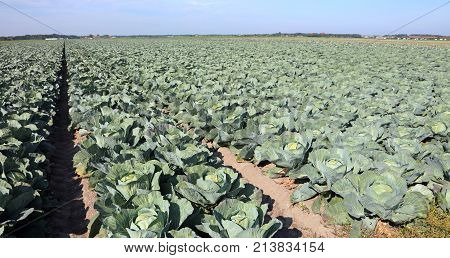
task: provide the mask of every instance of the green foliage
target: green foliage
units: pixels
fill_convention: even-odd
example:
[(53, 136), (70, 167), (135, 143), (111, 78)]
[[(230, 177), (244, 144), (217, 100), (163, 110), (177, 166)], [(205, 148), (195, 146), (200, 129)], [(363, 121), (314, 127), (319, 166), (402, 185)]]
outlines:
[(277, 167), (266, 172), (271, 177), (287, 176), (301, 182), (291, 197), (293, 203), (320, 196), (314, 211), (324, 211), (331, 221), (352, 225), (355, 237), (359, 230), (373, 230), (374, 221), (380, 218), (400, 225), (424, 217), (432, 199), (437, 198), (440, 206), (448, 210), (449, 155), (448, 151), (449, 115), (449, 81), (446, 69), (448, 53), (444, 48), (429, 48), (417, 46), (375, 45), (311, 40), (300, 43), (281, 40), (254, 41), (245, 39), (210, 40), (194, 39), (137, 39), (121, 41), (72, 42), (71, 61), (73, 89), (71, 97), (73, 123), (94, 133), (82, 146), (90, 155), (86, 170), (94, 172), (92, 181), (101, 183), (109, 165), (130, 160), (145, 163), (152, 160), (167, 163), (174, 175), (160, 175), (160, 191), (190, 201), (194, 209), (193, 214), (210, 216), (207, 221), (221, 230), (210, 232), (206, 226), (199, 232), (200, 219), (188, 218), (185, 224), (191, 223), (189, 229), (169, 229), (167, 236), (192, 236), (205, 234), (227, 235), (226, 226), (218, 221), (212, 211), (227, 199), (249, 202), (254, 195), (240, 193), (246, 187), (232, 172), (222, 166), (210, 150), (197, 143), (204, 139), (216, 146), (230, 147), (239, 158), (263, 164), (268, 161)]
[(48, 187), (47, 176), (48, 156), (52, 154), (54, 147), (45, 140), (48, 136), (52, 124), (51, 119), (55, 113), (54, 106), (54, 101), (57, 95), (57, 88), (54, 84), (60, 50), (60, 45), (55, 44), (29, 43), (22, 43), (0, 45), (0, 69), (1, 73), (0, 84), (0, 218), (0, 236), (16, 237), (27, 236), (27, 232), (44, 231), (40, 223), (35, 223), (20, 231), (14, 231), (17, 227), (41, 215), (46, 208), (46, 199), (44, 195)]
[[(105, 68), (97, 63), (83, 68), (81, 73), (74, 73), (71, 102), (77, 103), (71, 110), (74, 125), (88, 131), (87, 139), (80, 144), (81, 149), (74, 158), (74, 165), (92, 175), (90, 179), (98, 196), (95, 206), (99, 216), (92, 222), (90, 236), (115, 237), (196, 237), (200, 236), (225, 237), (272, 237), (281, 227), (281, 222), (275, 219), (267, 223), (263, 223), (267, 212), (267, 205), (262, 205), (262, 192), (243, 181), (235, 171), (222, 165), (219, 159), (207, 148), (199, 143), (201, 137), (196, 130), (187, 130), (162, 108), (158, 107), (153, 94), (143, 94), (142, 85), (115, 84), (118, 79), (104, 78), (105, 82), (114, 86), (105, 91), (100, 84), (83, 83), (90, 78), (89, 69)], [(241, 113), (237, 112), (217, 118), (213, 123), (219, 126), (223, 122), (232, 127), (242, 126)], [(72, 63), (73, 70), (81, 69), (80, 64)], [(100, 82), (104, 76), (114, 75), (106, 73), (98, 75)], [(221, 134), (213, 136), (225, 140), (227, 135)], [(122, 67), (117, 67), (116, 72), (126, 74)], [(123, 65), (124, 59), (111, 61)], [(228, 206), (231, 213), (224, 212)], [(74, 53), (75, 58), (82, 58)]]
[[(234, 171), (224, 167), (211, 150), (199, 143), (203, 140), (210, 141), (213, 145), (230, 147), (240, 158), (258, 163), (273, 162), (277, 167), (267, 172), (272, 177), (288, 176), (302, 183), (293, 193), (291, 200), (297, 202), (320, 196), (314, 208), (315, 213), (322, 211), (332, 221), (353, 226), (352, 236), (359, 236), (358, 231), (369, 229), (377, 218), (401, 225), (425, 217), (434, 198), (442, 209), (449, 211), (450, 155), (448, 151), (448, 138), (450, 127), (448, 61), (448, 49), (416, 46), (382, 45), (310, 40), (301, 42), (267, 39), (155, 39), (68, 41), (71, 114), (73, 126), (90, 133), (73, 161), (79, 172), (91, 175), (91, 182), (100, 196), (96, 204), (100, 217), (92, 226), (107, 237), (195, 237), (207, 234), (211, 236), (272, 236), (279, 223), (262, 224), (261, 215), (267, 212), (259, 200), (261, 193), (242, 181)], [(48, 134), (55, 96), (54, 73), (57, 60), (52, 43), (2, 44), (0, 54), (0, 68), (2, 72), (0, 105), (0, 232), (9, 232), (21, 218), (30, 216), (40, 211), (39, 200), (46, 186), (44, 164), (52, 148), (44, 139)], [(230, 215), (220, 210), (221, 206), (243, 210)], [(244, 223), (239, 222), (244, 213), (250, 220)]]
[(202, 221), (202, 225), (198, 226), (198, 229), (208, 234), (212, 237), (250, 238), (256, 238), (271, 237), (282, 227), (282, 223), (277, 219), (273, 219), (264, 225), (264, 216), (266, 213), (268, 208), (267, 204), (262, 205), (259, 207), (251, 203), (247, 203), (234, 199), (227, 199), (220, 203), (213, 211), (213, 215), (205, 215)]

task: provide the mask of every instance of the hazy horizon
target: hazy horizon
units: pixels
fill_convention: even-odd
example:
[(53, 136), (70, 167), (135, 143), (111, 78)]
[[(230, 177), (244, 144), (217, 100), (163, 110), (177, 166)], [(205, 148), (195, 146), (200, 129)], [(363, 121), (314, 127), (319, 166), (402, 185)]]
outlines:
[[(127, 36), (138, 35), (225, 35), (248, 34), (301, 33), (357, 34), (366, 35), (384, 35), (446, 2), (437, 0), (423, 1), (416, 0), (410, 1), (362, 1), (350, 0), (337, 2), (329, 0), (309, 1), (281, 0), (276, 2), (272, 1), (202, 0), (133, 0), (129, 1), (109, 0), (79, 0), (75, 2), (64, 0), (6, 0), (5, 2), (51, 26), (66, 35), (87, 35), (91, 34)], [(5, 6), (0, 3), (0, 36), (10, 36), (40, 34), (51, 34), (55, 32)], [(450, 15), (444, 15), (450, 11), (450, 4), (396, 32), (396, 34), (429, 34), (450, 35)]]

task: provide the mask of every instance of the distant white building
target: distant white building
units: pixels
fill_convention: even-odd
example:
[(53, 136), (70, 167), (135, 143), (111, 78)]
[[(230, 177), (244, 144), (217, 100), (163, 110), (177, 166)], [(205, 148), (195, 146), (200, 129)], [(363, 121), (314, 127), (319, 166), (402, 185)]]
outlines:
[(50, 41), (58, 40), (58, 38), (45, 38), (45, 40)]

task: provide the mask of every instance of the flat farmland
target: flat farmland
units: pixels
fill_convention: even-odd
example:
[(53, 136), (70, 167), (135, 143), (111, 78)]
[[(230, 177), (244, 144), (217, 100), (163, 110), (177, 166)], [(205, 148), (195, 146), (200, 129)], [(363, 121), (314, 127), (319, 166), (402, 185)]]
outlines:
[[(64, 224), (65, 214), (79, 214), (66, 219), (78, 225), (77, 229), (55, 226), (49, 235), (63, 232), (75, 237), (285, 237), (400, 236), (379, 233), (384, 230), (399, 232), (420, 223), (437, 231), (436, 236), (449, 236), (450, 182), (450, 156), (448, 143), (450, 128), (450, 48), (447, 42), (373, 40), (367, 39), (318, 39), (295, 37), (202, 37), (125, 38), (90, 40), (67, 40), (61, 64), (61, 42), (30, 42), (0, 43), (1, 96), (0, 136), (0, 234), (20, 235), (33, 234), (28, 222), (63, 204), (66, 210), (62, 217), (46, 216), (45, 223)], [(60, 197), (63, 184), (80, 186), (75, 195)], [(436, 228), (431, 223), (432, 216), (440, 216), (443, 226)], [(55, 171), (66, 171), (68, 180), (55, 176)]]

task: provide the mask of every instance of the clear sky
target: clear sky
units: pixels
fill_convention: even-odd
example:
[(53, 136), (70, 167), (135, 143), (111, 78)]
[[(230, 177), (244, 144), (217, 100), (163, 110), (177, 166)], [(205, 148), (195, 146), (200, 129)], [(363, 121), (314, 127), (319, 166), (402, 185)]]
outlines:
[[(447, 1), (444, 0), (288, 0), (129, 0), (3, 0), (66, 34), (74, 34), (78, 35), (95, 34), (125, 35), (150, 34), (250, 34), (254, 33), (299, 32), (354, 33), (365, 34), (385, 34)], [(52, 31), (0, 4), (0, 35), (48, 34)], [(418, 33), (450, 35), (450, 3), (442, 8), (399, 31), (398, 33)]]

